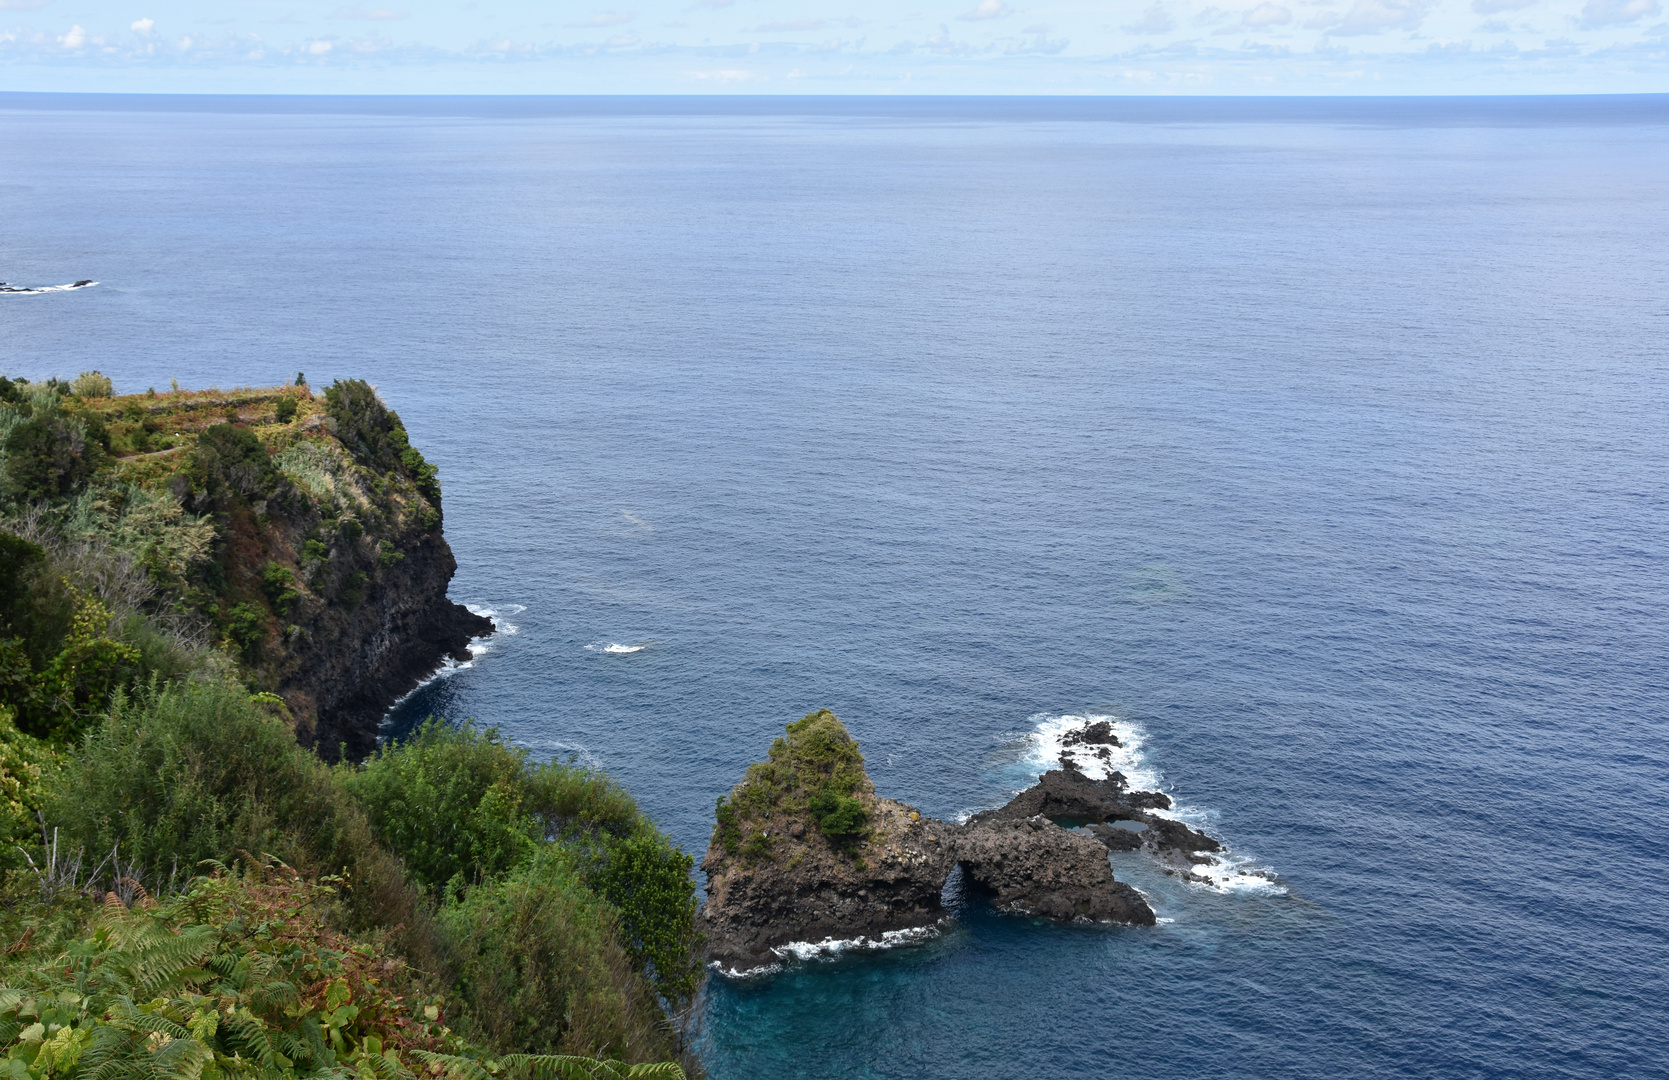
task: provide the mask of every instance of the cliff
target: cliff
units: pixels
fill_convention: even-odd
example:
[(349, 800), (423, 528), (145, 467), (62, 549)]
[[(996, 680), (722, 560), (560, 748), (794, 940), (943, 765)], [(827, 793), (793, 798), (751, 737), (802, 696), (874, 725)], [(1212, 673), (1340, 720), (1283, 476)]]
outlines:
[(71, 383), (20, 384), (0, 379), (0, 474), (10, 527), (63, 552), (91, 553), (105, 579), (131, 577), (125, 587), (139, 613), (191, 642), (219, 646), (239, 663), (249, 684), (282, 697), (298, 738), (333, 759), (342, 747), (356, 759), (371, 751), (385, 709), (449, 656), (464, 657), (470, 638), (492, 633), (490, 622), (445, 599), (456, 564), (443, 535), (440, 488), (436, 471), (411, 444), (400, 420), (363, 381), (342, 381), (317, 396), (301, 379), (293, 386), (110, 396), (109, 381), (93, 372)]

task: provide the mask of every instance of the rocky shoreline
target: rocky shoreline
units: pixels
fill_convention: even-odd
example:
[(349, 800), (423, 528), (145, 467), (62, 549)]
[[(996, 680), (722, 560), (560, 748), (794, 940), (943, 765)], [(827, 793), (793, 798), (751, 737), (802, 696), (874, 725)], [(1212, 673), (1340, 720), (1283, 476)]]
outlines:
[[(875, 795), (854, 740), (826, 709), (788, 726), (786, 735), (719, 804), (713, 838), (702, 864), (709, 896), (699, 916), (711, 960), (728, 972), (745, 972), (774, 964), (795, 944), (835, 941), (878, 943), (889, 933), (930, 929), (948, 918), (941, 895), (949, 875), (959, 867), (964, 885), (1001, 912), (1058, 921), (1152, 926), (1157, 918), (1139, 890), (1114, 878), (1108, 851), (1146, 850), (1180, 875), (1221, 848), (1219, 841), (1155, 811), (1169, 810), (1171, 800), (1161, 792), (1131, 790), (1117, 771), (1100, 780), (1086, 776), (1076, 760), (1081, 753), (1107, 761), (1107, 747), (1119, 745), (1108, 723), (1091, 723), (1068, 737), (1060, 768), (1051, 770), (1005, 805), (956, 824), (926, 817), (910, 806)], [(841, 797), (853, 803), (849, 812), (838, 808)]]

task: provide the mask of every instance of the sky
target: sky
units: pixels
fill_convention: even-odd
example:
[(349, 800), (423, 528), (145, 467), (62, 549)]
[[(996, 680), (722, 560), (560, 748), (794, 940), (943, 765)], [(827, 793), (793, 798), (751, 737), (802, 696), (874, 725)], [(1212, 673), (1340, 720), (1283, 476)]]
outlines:
[(205, 93), (828, 94), (1494, 94), (1669, 92), (1669, 0), (818, 0), (632, 0), (612, 5), (544, 0), (0, 0), (0, 90)]

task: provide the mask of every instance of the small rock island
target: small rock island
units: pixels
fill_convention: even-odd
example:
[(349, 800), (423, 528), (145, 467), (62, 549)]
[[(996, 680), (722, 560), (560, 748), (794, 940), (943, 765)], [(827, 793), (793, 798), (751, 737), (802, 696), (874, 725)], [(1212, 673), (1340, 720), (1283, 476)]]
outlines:
[[(1062, 766), (1000, 808), (980, 813), (961, 825), (928, 818), (909, 805), (877, 795), (857, 744), (833, 712), (822, 709), (788, 725), (765, 759), (749, 767), (742, 781), (717, 803), (714, 833), (703, 863), (709, 897), (699, 916), (711, 959), (727, 970), (742, 971), (770, 964), (789, 943), (852, 940), (883, 941), (888, 933), (932, 927), (947, 917), (940, 895), (951, 872), (960, 866), (965, 884), (987, 896), (998, 911), (1061, 921), (1154, 925), (1155, 915), (1137, 889), (1114, 879), (1107, 851), (1145, 848), (1178, 868), (1221, 846), (1212, 838), (1153, 812), (1171, 807), (1164, 793), (1129, 790), (1124, 775), (1114, 772), (1102, 781), (1084, 775), (1071, 749), (1061, 756)], [(1100, 721), (1070, 735), (1068, 742), (1093, 756), (1118, 742), (1109, 724)]]

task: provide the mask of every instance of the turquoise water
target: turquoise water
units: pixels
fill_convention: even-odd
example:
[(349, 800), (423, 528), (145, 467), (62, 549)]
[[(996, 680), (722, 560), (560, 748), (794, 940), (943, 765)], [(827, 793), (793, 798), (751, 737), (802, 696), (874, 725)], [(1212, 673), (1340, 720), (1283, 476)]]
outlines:
[(1669, 1075), (1665, 1054), (1669, 598), (1665, 342), (1669, 327), (1669, 106), (1664, 99), (1192, 103), (476, 101), (80, 101), (0, 95), (0, 278), (15, 284), (101, 283), (72, 293), (0, 297), (0, 356), (7, 371), (37, 376), (100, 367), (123, 389), (363, 376), (378, 384), (443, 475), (457, 599), (497, 612), (508, 632), (396, 710), (395, 728), (431, 711), (498, 724), (532, 749), (608, 767), (690, 851), (704, 848), (712, 806), (784, 722), (826, 705), (861, 739), (877, 787), (943, 817), (1000, 803), (1036, 770), (1039, 733), (1064, 714), (1110, 716), (1143, 736), (1139, 764), (1250, 867), (1278, 874), (1281, 888), (1183, 886), (1131, 854), (1115, 862), (1165, 919), (1156, 929), (1061, 928), (995, 917), (956, 897), (957, 927), (922, 947), (793, 963), (770, 977), (710, 985), (704, 1048), (712, 1077), (1601, 1077)]

